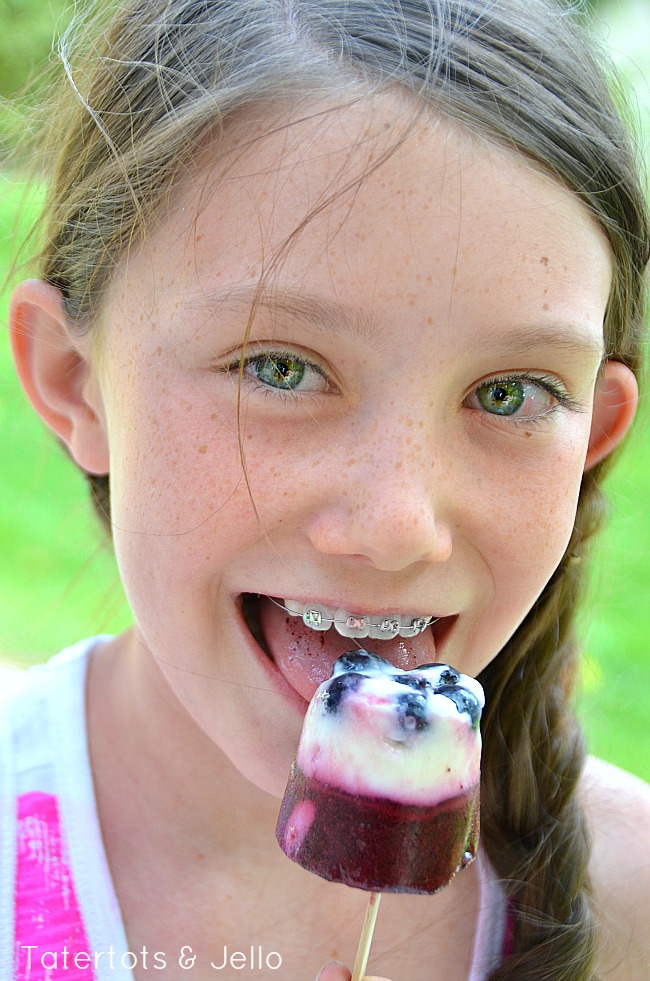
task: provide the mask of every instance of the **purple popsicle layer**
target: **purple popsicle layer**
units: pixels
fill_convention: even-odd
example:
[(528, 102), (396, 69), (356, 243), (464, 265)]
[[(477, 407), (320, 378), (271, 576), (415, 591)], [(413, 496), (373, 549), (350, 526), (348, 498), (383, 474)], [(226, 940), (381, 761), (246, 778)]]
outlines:
[(343, 656), (335, 664), (332, 677), (318, 689), (308, 710), (298, 751), (283, 799), (276, 832), (282, 851), (304, 868), (327, 879), (371, 891), (434, 893), (475, 857), (479, 830), (480, 742), (479, 723), (484, 697), (479, 683), (446, 665), (427, 665), (407, 673), (369, 652), (357, 651)]

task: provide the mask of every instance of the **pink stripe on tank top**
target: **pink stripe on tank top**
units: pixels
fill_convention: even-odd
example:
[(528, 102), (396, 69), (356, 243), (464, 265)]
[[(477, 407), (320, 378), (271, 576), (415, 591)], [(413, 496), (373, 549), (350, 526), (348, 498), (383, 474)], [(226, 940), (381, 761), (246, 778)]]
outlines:
[(88, 942), (75, 891), (67, 850), (62, 836), (57, 798), (53, 795), (41, 793), (27, 793), (18, 798), (18, 816), (15, 925), (15, 981), (94, 981), (93, 958)]

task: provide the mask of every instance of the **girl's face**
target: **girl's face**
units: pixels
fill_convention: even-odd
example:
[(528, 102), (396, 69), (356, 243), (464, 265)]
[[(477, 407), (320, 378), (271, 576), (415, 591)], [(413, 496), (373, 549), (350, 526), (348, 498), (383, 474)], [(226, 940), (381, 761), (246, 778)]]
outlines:
[[(259, 132), (244, 154), (233, 130), (231, 154), (197, 171), (171, 216), (120, 270), (100, 320), (96, 370), (109, 449), (115, 547), (140, 637), (190, 714), (243, 771), (264, 788), (281, 794), (307, 702), (339, 653), (362, 645), (406, 667), (439, 659), (475, 676), (498, 653), (535, 601), (559, 562), (570, 538), (589, 438), (594, 387), (603, 352), (603, 321), (612, 273), (606, 241), (574, 195), (518, 158), (425, 117), (404, 136), (404, 106), (384, 98)], [(440, 620), (412, 639), (345, 638), (334, 628), (318, 632), (259, 596), (376, 617), (431, 615)]]

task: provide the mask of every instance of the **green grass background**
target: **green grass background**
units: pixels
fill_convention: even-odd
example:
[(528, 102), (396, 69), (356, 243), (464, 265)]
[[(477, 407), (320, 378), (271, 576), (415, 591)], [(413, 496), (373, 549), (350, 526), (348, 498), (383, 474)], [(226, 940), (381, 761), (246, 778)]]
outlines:
[[(43, 660), (58, 649), (90, 633), (121, 630), (131, 621), (111, 552), (93, 516), (83, 479), (29, 408), (14, 376), (4, 328), (0, 336), (0, 660), (20, 667)], [(584, 653), (579, 709), (592, 751), (650, 780), (650, 646), (648, 642), (650, 583), (650, 434), (646, 400), (626, 450), (607, 486), (612, 511), (608, 527), (600, 541), (592, 570), (590, 595), (580, 614)], [(626, 52), (623, 66), (637, 87), (642, 113), (649, 107), (650, 56), (636, 47), (649, 31), (648, 9), (632, 0), (609, 11), (613, 46)], [(37, 213), (38, 195), (33, 193), (26, 207), (24, 186), (14, 173), (0, 174), (0, 278), (7, 267), (27, 222)], [(0, 1), (0, 30), (9, 24), (10, 7), (17, 17), (24, 8)], [(7, 290), (0, 297), (0, 324), (6, 325)], [(0, 77), (5, 93), (12, 83)], [(53, 19), (56, 5), (47, 6)]]

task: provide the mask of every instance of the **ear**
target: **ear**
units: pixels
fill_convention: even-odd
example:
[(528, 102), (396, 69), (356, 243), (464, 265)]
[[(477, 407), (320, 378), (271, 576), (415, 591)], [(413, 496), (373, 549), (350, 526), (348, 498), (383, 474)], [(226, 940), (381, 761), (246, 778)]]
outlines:
[(595, 386), (592, 422), (585, 465), (586, 471), (604, 459), (620, 442), (627, 433), (634, 418), (638, 403), (638, 387), (636, 377), (630, 368), (620, 362), (611, 360), (604, 363)]
[(9, 323), (11, 345), (18, 375), (29, 400), (43, 420), (67, 446), (78, 465), (89, 473), (106, 474), (109, 470), (109, 457), (104, 414), (99, 385), (90, 363), (90, 351), (82, 353), (82, 342), (75, 339), (68, 328), (61, 295), (55, 286), (36, 280), (22, 282), (14, 291), (10, 300)]

